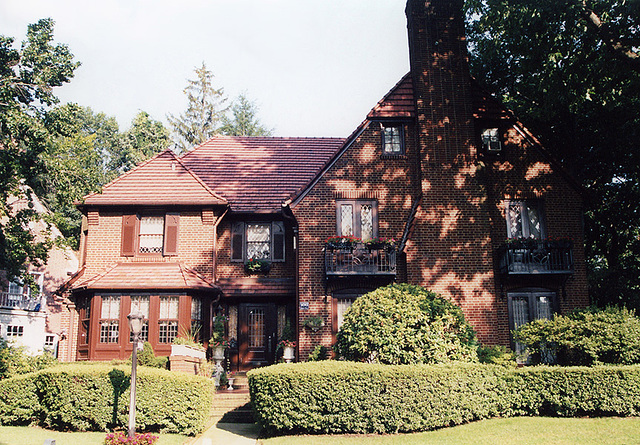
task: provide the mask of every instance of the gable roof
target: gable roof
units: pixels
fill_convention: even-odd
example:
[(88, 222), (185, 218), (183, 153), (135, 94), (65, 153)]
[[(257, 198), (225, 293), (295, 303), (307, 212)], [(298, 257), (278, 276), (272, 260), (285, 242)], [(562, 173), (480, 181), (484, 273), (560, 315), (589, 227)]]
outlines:
[(369, 113), (367, 119), (402, 118), (411, 118), (415, 116), (415, 107), (413, 85), (412, 79), (410, 73), (407, 73), (376, 105)]
[(80, 274), (72, 278), (67, 284), (71, 290), (95, 289), (104, 290), (147, 289), (162, 289), (183, 290), (192, 289), (220, 291), (218, 287), (208, 281), (196, 272), (181, 263), (173, 262), (142, 262), (138, 263), (116, 263), (101, 273), (85, 278)]
[(289, 196), (306, 186), (343, 145), (346, 139), (341, 138), (301, 138), (216, 136), (185, 154), (181, 159), (186, 166), (201, 178), (204, 183), (229, 202), (231, 210), (238, 212), (276, 212), (281, 210), (282, 204)]
[(219, 196), (212, 190), (186, 166), (182, 162), (172, 151), (167, 150), (146, 161), (103, 187), (102, 192), (89, 194), (83, 200), (83, 205), (223, 205), (227, 203), (225, 199)]

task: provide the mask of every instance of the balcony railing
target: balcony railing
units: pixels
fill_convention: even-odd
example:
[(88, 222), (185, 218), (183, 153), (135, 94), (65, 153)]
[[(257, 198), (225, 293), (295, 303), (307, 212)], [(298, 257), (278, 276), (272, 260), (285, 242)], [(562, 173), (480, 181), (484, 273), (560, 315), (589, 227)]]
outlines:
[(529, 240), (519, 241), (509, 243), (501, 247), (500, 251), (500, 272), (507, 275), (532, 274), (572, 274), (574, 270), (572, 244), (567, 241)]
[(396, 249), (391, 247), (376, 249), (369, 249), (360, 244), (352, 249), (325, 249), (325, 268), (327, 276), (354, 275), (383, 275), (396, 276)]
[(4, 292), (0, 292), (0, 308), (9, 309), (18, 309), (32, 311), (40, 311), (42, 300), (41, 296), (33, 297), (29, 295)]

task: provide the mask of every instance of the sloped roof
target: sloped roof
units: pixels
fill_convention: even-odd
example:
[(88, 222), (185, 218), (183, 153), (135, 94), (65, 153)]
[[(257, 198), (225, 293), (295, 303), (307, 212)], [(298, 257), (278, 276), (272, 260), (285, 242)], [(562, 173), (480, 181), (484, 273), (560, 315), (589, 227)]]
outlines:
[(191, 172), (173, 152), (168, 150), (148, 160), (104, 186), (101, 193), (93, 193), (85, 197), (83, 203), (87, 205), (221, 205), (226, 204), (226, 200), (218, 195), (212, 190), (199, 178)]
[(118, 263), (114, 264), (101, 273), (88, 277), (81, 276), (73, 278), (73, 282), (70, 286), (71, 290), (96, 289), (103, 290), (146, 289), (160, 289), (183, 290), (191, 289), (220, 291), (218, 287), (208, 281), (196, 272), (181, 263), (173, 262), (134, 262), (130, 263)]
[(413, 85), (410, 73), (408, 73), (379, 101), (369, 113), (367, 119), (386, 118), (410, 118), (415, 116), (415, 107)]
[(279, 211), (283, 202), (291, 195), (302, 188), (312, 179), (343, 145), (345, 138), (297, 138), (216, 136), (182, 156), (181, 161), (195, 173), (213, 190), (228, 201), (232, 210), (238, 212), (270, 212)]

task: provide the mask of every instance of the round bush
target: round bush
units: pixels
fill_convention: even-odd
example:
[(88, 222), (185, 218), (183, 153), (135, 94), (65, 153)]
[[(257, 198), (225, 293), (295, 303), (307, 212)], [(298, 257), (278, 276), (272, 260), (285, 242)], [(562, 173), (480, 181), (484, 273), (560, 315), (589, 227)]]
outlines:
[(477, 361), (475, 333), (464, 317), (461, 309), (449, 301), (432, 292), (421, 287), (405, 284), (393, 284), (368, 293), (357, 299), (345, 314), (343, 324), (338, 332), (336, 348), (338, 355), (349, 360), (389, 364), (428, 364), (455, 361)]

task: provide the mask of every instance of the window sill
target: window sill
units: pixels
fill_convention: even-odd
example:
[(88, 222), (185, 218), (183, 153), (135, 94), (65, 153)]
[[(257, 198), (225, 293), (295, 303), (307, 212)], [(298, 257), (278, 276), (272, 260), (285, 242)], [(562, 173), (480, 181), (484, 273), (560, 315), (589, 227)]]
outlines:
[(382, 154), (381, 157), (381, 159), (386, 160), (394, 159), (401, 160), (405, 160), (407, 159), (407, 155), (405, 154)]

